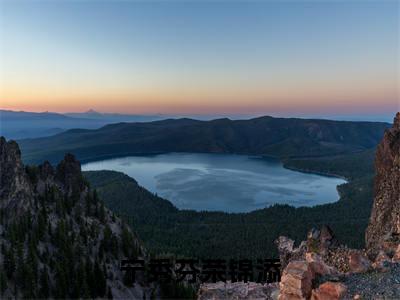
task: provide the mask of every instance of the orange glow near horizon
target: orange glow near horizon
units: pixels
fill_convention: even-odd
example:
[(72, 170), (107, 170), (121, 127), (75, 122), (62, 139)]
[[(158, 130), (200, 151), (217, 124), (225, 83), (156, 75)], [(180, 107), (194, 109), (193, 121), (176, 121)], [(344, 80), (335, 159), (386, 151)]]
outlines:
[(0, 108), (9, 110), (69, 112), (76, 111), (84, 111), (92, 108), (101, 112), (135, 113), (148, 114), (162, 113), (169, 114), (175, 114), (250, 113), (262, 113), (270, 111), (279, 112), (314, 111), (327, 111), (344, 112), (358, 108), (363, 111), (388, 111), (399, 107), (399, 90), (395, 82), (386, 81), (380, 84), (365, 83), (361, 82), (336, 87), (320, 82), (314, 86), (294, 84), (286, 87), (282, 84), (276, 84), (262, 88), (256, 87), (220, 87), (212, 88), (202, 87), (172, 88), (162, 87), (151, 90), (140, 90), (132, 91), (122, 89), (118, 90), (99, 87), (100, 91), (87, 89), (77, 90), (54, 87), (50, 89), (46, 87), (38, 87), (32, 86), (28, 88), (10, 87), (0, 88)]
[(143, 114), (265, 114), (271, 112), (294, 114), (298, 112), (325, 113), (389, 112), (400, 109), (399, 3), (321, 2), (262, 1), (226, 3), (222, 1), (190, 4), (185, 1), (146, 4), (139, 1), (65, 1), (58, 5), (44, 1), (9, 1), (2, 4), (0, 35), (0, 108), (12, 110), (68, 112), (92, 109), (104, 112)]

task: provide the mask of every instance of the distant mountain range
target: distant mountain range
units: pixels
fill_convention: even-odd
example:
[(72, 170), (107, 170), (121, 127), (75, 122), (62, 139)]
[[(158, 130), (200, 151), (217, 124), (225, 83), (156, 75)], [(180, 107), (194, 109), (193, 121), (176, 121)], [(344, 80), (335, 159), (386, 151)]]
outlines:
[(121, 122), (140, 122), (158, 120), (162, 119), (162, 116), (158, 115), (151, 116), (143, 115), (104, 114), (92, 110), (82, 113), (70, 113), (64, 114), (48, 112), (43, 112), (39, 113), (19, 111), (0, 110), (0, 135), (4, 136), (10, 139), (17, 139), (41, 137), (53, 135), (72, 128), (91, 129), (99, 128), (107, 124)]
[(152, 115), (127, 114), (109, 113), (101, 113), (91, 109), (87, 111), (82, 113), (65, 113), (64, 115), (69, 117), (76, 118), (80, 118), (100, 120), (105, 120), (109, 123), (124, 122), (146, 122), (164, 119), (166, 117), (160, 114)]
[(267, 116), (246, 120), (217, 119), (210, 121), (202, 121), (184, 118), (180, 119), (172, 119), (143, 123), (122, 123), (107, 125), (99, 129), (94, 130), (74, 129), (54, 136), (20, 141), (25, 162), (35, 162), (44, 160), (57, 161), (67, 152), (73, 153), (82, 161), (94, 160), (108, 157), (169, 152), (194, 152), (268, 155), (282, 158), (320, 156), (350, 153), (374, 148), (382, 137), (384, 130), (390, 126), (388, 123), (374, 122), (359, 122), (288, 118), (275, 118)]

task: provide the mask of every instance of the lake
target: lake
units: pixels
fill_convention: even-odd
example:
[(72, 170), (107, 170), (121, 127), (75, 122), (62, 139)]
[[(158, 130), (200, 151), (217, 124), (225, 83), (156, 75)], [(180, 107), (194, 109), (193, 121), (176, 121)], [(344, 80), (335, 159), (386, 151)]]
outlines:
[(277, 203), (295, 206), (313, 206), (337, 201), (339, 197), (336, 187), (346, 181), (342, 179), (298, 172), (285, 169), (278, 160), (241, 155), (211, 154), (172, 153), (150, 156), (134, 156), (104, 160), (88, 163), (82, 166), (82, 170), (112, 170), (122, 172), (137, 180), (140, 185), (164, 198), (169, 200), (177, 207), (181, 209), (234, 212), (247, 212), (269, 206)]

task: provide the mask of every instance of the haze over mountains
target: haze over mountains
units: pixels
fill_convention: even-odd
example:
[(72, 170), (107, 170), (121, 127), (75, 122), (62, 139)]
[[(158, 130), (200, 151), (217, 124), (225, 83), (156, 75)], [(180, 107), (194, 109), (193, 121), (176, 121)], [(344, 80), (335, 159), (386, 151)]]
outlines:
[(321, 156), (348, 153), (374, 148), (382, 137), (385, 129), (389, 127), (388, 123), (372, 122), (352, 122), (287, 118), (275, 118), (267, 116), (248, 120), (217, 119), (210, 121), (202, 121), (190, 119), (173, 119), (143, 123), (122, 123), (107, 125), (97, 130), (79, 129), (70, 130), (54, 136), (28, 140), (21, 140), (20, 145), (26, 162), (35, 162), (46, 159), (52, 162), (60, 160), (66, 152), (74, 153), (81, 161), (86, 161), (109, 157), (169, 152), (231, 153), (239, 154), (266, 155), (283, 158), (288, 157)]
[[(11, 110), (0, 109), (0, 134), (10, 139), (16, 139), (33, 138), (49, 136), (63, 132), (69, 129), (96, 129), (108, 124), (123, 122), (148, 122), (172, 118), (181, 118), (185, 117), (200, 120), (210, 120), (227, 117), (231, 119), (238, 120), (248, 119), (260, 116), (260, 114), (192, 114), (186, 115), (178, 114), (174, 115), (168, 114), (133, 114), (111, 113), (101, 113), (93, 109), (83, 112), (67, 112), (69, 113), (43, 112), (13, 111)], [(296, 117), (305, 118), (312, 118), (327, 119), (349, 121), (390, 121), (392, 116), (382, 115), (335, 115), (321, 115), (297, 114)], [(286, 117), (280, 114), (273, 114), (275, 116)]]
[(123, 122), (138, 122), (158, 120), (164, 118), (159, 115), (135, 115), (113, 114), (103, 114), (92, 110), (82, 113), (68, 113), (64, 114), (49, 112), (39, 112), (41, 113), (20, 111), (0, 110), (0, 135), (10, 139), (34, 138), (53, 135), (72, 128), (95, 129), (110, 123)]

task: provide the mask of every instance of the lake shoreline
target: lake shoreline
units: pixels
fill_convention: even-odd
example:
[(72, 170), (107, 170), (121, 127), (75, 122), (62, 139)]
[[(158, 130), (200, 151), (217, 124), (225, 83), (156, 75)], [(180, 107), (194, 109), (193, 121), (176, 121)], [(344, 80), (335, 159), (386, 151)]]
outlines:
[[(342, 179), (347, 182), (351, 182), (351, 179), (339, 174), (327, 172), (318, 171), (309, 169), (305, 169), (291, 166), (287, 164), (290, 160), (278, 156), (259, 154), (234, 153), (216, 152), (217, 153), (209, 152), (147, 152), (143, 153), (139, 152), (129, 152), (121, 154), (116, 154), (102, 155), (86, 158), (79, 158), (82, 165), (85, 164), (102, 160), (116, 159), (121, 158), (132, 156), (133, 157), (138, 157), (142, 156), (145, 157), (177, 153), (178, 154), (201, 154), (224, 155), (239, 155), (263, 159), (263, 158), (276, 160), (280, 162), (284, 168), (289, 170), (303, 173), (307, 174), (311, 174)], [(302, 157), (305, 159), (309, 158), (313, 158), (314, 156), (308, 157)]]
[(327, 177), (336, 178), (342, 179), (346, 181), (346, 183), (350, 182), (351, 180), (348, 178), (344, 176), (338, 174), (326, 172), (317, 171), (308, 169), (304, 169), (296, 167), (289, 166), (284, 162), (282, 162), (284, 168), (288, 169), (289, 170), (295, 171), (307, 174), (313, 174)]
[(265, 208), (275, 204), (282, 204), (297, 207), (310, 207), (339, 201), (341, 196), (337, 187), (348, 182), (342, 178), (309, 172), (303, 172), (285, 167), (284, 162), (275, 157), (268, 157), (260, 155), (250, 155), (218, 153), (200, 153), (174, 152), (172, 153), (147, 153), (143, 155), (138, 154), (119, 157), (115, 156), (91, 161), (85, 160), (82, 166), (83, 170), (112, 170), (124, 173), (138, 181), (140, 185), (170, 201), (179, 209), (218, 211), (241, 213), (249, 212)]

